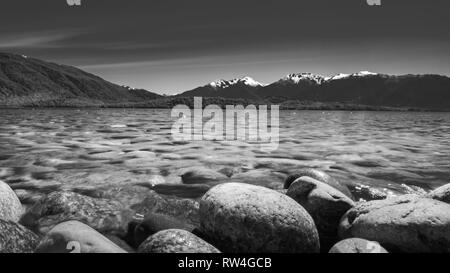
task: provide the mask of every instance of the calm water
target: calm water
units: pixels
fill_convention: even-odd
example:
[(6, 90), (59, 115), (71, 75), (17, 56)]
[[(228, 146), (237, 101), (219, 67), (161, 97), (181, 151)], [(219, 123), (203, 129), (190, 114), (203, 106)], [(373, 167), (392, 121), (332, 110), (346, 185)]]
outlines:
[(188, 169), (197, 166), (219, 170), (231, 176), (230, 180), (264, 185), (273, 188), (280, 188), (286, 174), (302, 167), (311, 167), (323, 169), (343, 182), (350, 184), (360, 184), (400, 193), (405, 190), (402, 184), (417, 186), (428, 190), (449, 182), (450, 168), (450, 113), (339, 112), (301, 111), (285, 111), (280, 113), (280, 143), (278, 151), (262, 152), (258, 147), (244, 142), (223, 143), (217, 142), (173, 142), (170, 133), (172, 123), (169, 110), (0, 110), (0, 178), (17, 190), (24, 190), (33, 194), (47, 193), (55, 190), (123, 185), (127, 183), (144, 183), (158, 185), (155, 189), (161, 193), (186, 197), (198, 197), (205, 189), (204, 185), (182, 185), (180, 176)]

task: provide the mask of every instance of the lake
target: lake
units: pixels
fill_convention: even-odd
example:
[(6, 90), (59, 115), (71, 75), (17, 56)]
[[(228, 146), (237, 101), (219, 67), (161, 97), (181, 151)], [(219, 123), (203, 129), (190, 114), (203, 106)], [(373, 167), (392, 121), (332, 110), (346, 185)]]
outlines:
[(408, 192), (411, 188), (429, 190), (450, 182), (450, 113), (394, 112), (361, 112), (281, 111), (279, 148), (274, 151), (263, 151), (253, 144), (242, 141), (229, 142), (211, 141), (173, 141), (171, 134), (172, 122), (169, 110), (149, 109), (59, 109), (17, 110), (0, 110), (0, 179), (10, 184), (13, 189), (37, 196), (58, 190), (75, 190), (137, 183), (155, 186), (155, 190), (162, 194), (193, 198), (201, 196), (205, 190), (205, 186), (184, 185), (180, 176), (191, 168), (199, 167), (219, 171), (231, 178), (222, 180), (258, 184), (279, 190), (287, 174), (306, 167), (322, 169), (347, 185), (364, 185), (395, 194)]

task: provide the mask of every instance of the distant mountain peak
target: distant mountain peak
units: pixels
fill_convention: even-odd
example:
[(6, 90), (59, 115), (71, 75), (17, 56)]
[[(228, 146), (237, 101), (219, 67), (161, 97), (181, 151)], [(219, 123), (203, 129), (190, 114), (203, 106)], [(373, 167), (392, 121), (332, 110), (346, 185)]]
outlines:
[(317, 84), (320, 84), (324, 82), (325, 81), (325, 77), (321, 75), (317, 75), (309, 72), (304, 72), (302, 73), (293, 73), (288, 75), (284, 77), (281, 81), (288, 82), (296, 84), (300, 83), (302, 81), (308, 81), (313, 82)]
[(247, 76), (246, 77), (238, 78), (230, 80), (220, 80), (212, 82), (208, 85), (210, 86), (217, 89), (222, 89), (230, 87), (236, 85), (240, 84), (252, 87), (259, 87), (266, 86), (263, 84), (258, 82), (252, 78)]

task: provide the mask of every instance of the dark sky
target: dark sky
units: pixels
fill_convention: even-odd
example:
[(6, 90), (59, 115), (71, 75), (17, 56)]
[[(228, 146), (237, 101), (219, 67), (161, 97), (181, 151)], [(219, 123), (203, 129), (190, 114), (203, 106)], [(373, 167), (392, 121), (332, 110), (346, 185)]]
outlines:
[(0, 51), (18, 53), (79, 67), (113, 82), (147, 89), (154, 92), (171, 94), (190, 89), (221, 78), (228, 79), (244, 76), (250, 76), (263, 83), (270, 83), (290, 73), (311, 72), (327, 76), (338, 73), (351, 73), (363, 70), (392, 74), (431, 73), (450, 75), (450, 0), (382, 0), (382, 6), (368, 6), (365, 0), (141, 0), (82, 0), (82, 7), (69, 7), (65, 0), (0, 0)]

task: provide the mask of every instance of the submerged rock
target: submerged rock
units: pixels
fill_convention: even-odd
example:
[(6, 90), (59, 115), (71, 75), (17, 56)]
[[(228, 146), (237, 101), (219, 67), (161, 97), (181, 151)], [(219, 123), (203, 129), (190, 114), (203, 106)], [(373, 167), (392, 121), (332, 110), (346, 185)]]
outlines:
[(370, 253), (375, 254), (388, 253), (388, 251), (381, 246), (378, 242), (370, 241), (364, 239), (356, 238), (350, 238), (339, 242), (332, 247), (329, 252), (330, 253), (356, 254), (357, 253)]
[(238, 183), (227, 183), (215, 187), (203, 196), (200, 202), (200, 222), (201, 230), (211, 243), (226, 252), (240, 252), (255, 253), (259, 252), (276, 253), (299, 253), (318, 252), (320, 248), (318, 233), (313, 220), (303, 207), (287, 196), (263, 187)]
[(195, 226), (186, 223), (175, 218), (171, 216), (166, 215), (157, 213), (150, 213), (145, 216), (144, 220), (135, 227), (134, 232), (134, 242), (135, 246), (138, 246), (150, 236), (160, 231), (170, 229), (178, 229), (185, 230), (191, 232), (195, 230)]
[(143, 253), (220, 253), (220, 251), (213, 246), (201, 239), (195, 235), (185, 230), (174, 229), (170, 229), (161, 231), (151, 236), (144, 241), (139, 247), (138, 252)]
[(39, 242), (39, 237), (31, 231), (20, 225), (14, 222), (0, 219), (0, 253), (32, 253), (35, 249)]
[(379, 201), (373, 201), (359, 204), (347, 212), (342, 219), (339, 230), (339, 234), (341, 238), (351, 238), (356, 237), (379, 242), (383, 246), (390, 251), (413, 252), (450, 252), (450, 205), (443, 202), (414, 195), (404, 195), (406, 196), (397, 197)]
[(130, 207), (137, 213), (142, 215), (146, 215), (150, 213), (157, 213), (166, 215), (171, 216), (181, 221), (195, 226), (199, 226), (199, 204), (197, 201), (190, 199), (178, 198), (162, 195), (160, 195), (153, 191), (149, 191), (146, 198), (141, 202)]
[(0, 219), (16, 222), (18, 222), (23, 212), (22, 204), (21, 204), (19, 199), (15, 193), (8, 184), (0, 180)]
[(307, 169), (302, 169), (298, 171), (297, 171), (288, 177), (285, 181), (284, 188), (288, 189), (291, 184), (297, 179), (304, 176), (312, 178), (329, 185), (330, 186), (335, 188), (346, 195), (348, 197), (353, 200), (354, 199), (352, 194), (346, 185), (343, 184), (338, 181), (322, 171), (314, 169), (306, 168)]
[(199, 184), (213, 182), (222, 180), (226, 180), (228, 177), (225, 175), (219, 172), (209, 169), (205, 168), (201, 168), (195, 167), (197, 168), (193, 168), (181, 175), (182, 181), (185, 184)]
[(57, 225), (52, 229), (48, 233), (42, 240), (36, 249), (36, 253), (127, 253), (111, 241), (90, 227), (78, 221), (68, 221)]
[(450, 184), (448, 184), (434, 190), (427, 195), (427, 197), (444, 202), (450, 204)]
[(324, 183), (309, 177), (301, 177), (293, 182), (288, 189), (287, 195), (292, 198), (305, 208), (308, 213), (312, 216), (318, 230), (322, 249), (328, 250), (332, 245), (338, 241), (338, 228), (340, 220), (345, 213), (354, 206), (354, 202), (345, 195), (336, 189)]
[(132, 218), (134, 214), (131, 210), (125, 209), (120, 203), (113, 200), (92, 198), (72, 192), (65, 191), (63, 192), (55, 192), (42, 199), (37, 203), (22, 217), (21, 221), (24, 225), (33, 229), (40, 233), (45, 234), (57, 224), (71, 220), (76, 220), (85, 223), (91, 227), (103, 233), (108, 233), (125, 236), (128, 223)]
[(358, 185), (356, 186), (351, 188), (351, 191), (356, 200), (372, 201), (375, 200), (383, 200), (389, 197), (389, 193), (387, 193), (381, 190), (364, 185)]

